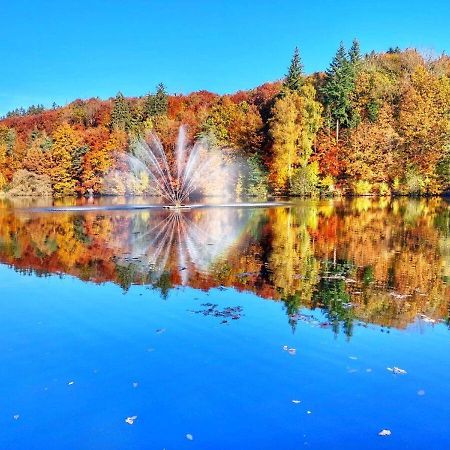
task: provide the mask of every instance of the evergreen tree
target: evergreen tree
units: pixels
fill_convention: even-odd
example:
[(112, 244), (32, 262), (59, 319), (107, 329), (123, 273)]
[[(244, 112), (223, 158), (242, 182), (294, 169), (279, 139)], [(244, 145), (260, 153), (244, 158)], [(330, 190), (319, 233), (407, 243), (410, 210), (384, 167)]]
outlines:
[(166, 115), (168, 110), (168, 96), (165, 90), (165, 86), (161, 82), (156, 89), (156, 94), (147, 94), (144, 104), (144, 114), (146, 118), (157, 116)]
[(284, 88), (293, 91), (298, 91), (301, 89), (303, 82), (302, 71), (303, 73), (303, 66), (301, 62), (301, 58), (300, 57), (298, 48), (296, 47), (286, 76), (283, 85)]
[(354, 87), (354, 77), (352, 65), (348, 59), (345, 48), (342, 41), (331, 63), (329, 68), (326, 72), (326, 77), (322, 92), (330, 126), (334, 125), (336, 132), (336, 142), (339, 142), (339, 132), (340, 126), (349, 126), (351, 123), (351, 99), (350, 97)]
[(125, 98), (120, 91), (116, 96), (114, 100), (114, 104), (113, 108), (111, 112), (111, 129), (127, 130), (131, 124), (132, 118), (130, 106)]
[(350, 62), (353, 66), (359, 64), (362, 58), (361, 57), (359, 41), (355, 38), (352, 43), (352, 45), (348, 53)]

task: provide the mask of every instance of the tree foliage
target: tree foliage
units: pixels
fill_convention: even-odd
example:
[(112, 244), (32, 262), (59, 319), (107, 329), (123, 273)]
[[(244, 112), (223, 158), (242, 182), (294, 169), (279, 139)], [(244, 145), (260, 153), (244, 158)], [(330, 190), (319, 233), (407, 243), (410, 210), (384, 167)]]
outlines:
[[(46, 109), (41, 105), (19, 108), (0, 121), (0, 189), (8, 190), (15, 173), (21, 170), (50, 177), (54, 194), (60, 196), (103, 192), (117, 153), (129, 151), (129, 143), (150, 131), (157, 134), (171, 157), (179, 125), (186, 124), (190, 140), (207, 134), (235, 160), (242, 159), (241, 192), (262, 191), (304, 194), (305, 179), (313, 179), (321, 191), (340, 193), (354, 192), (408, 194), (440, 194), (450, 189), (450, 58), (446, 55), (430, 58), (413, 49), (394, 48), (386, 52), (362, 54), (358, 41), (354, 40), (348, 52), (340, 45), (326, 72), (304, 75), (299, 52), (295, 50), (284, 80), (265, 84), (257, 88), (228, 95), (218, 95), (203, 90), (186, 95), (168, 95), (163, 84), (158, 85), (155, 92), (143, 97), (126, 98), (120, 93), (110, 100), (103, 101), (97, 98), (75, 101), (65, 106)], [(310, 165), (317, 161), (317, 178), (305, 176), (315, 172)]]

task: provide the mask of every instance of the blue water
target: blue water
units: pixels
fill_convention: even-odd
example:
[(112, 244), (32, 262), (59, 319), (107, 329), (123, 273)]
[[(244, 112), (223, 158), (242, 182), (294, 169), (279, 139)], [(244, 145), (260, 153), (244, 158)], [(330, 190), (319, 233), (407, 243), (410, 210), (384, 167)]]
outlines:
[[(172, 288), (165, 299), (153, 288), (133, 285), (127, 293), (113, 283), (98, 285), (68, 276), (23, 276), (7, 266), (0, 266), (0, 449), (228, 449), (373, 448), (450, 449), (450, 382), (450, 333), (444, 324), (413, 323), (406, 330), (384, 329), (376, 325), (356, 326), (351, 339), (311, 323), (300, 321), (294, 334), (288, 323), (282, 303), (262, 299), (251, 293), (239, 292), (231, 288), (202, 291), (187, 287)], [(218, 318), (193, 313), (204, 302), (216, 303), (220, 307), (243, 306), (243, 317), (223, 325)], [(405, 369), (407, 374), (397, 376), (386, 369), (395, 366)], [(296, 349), (296, 355), (291, 355), (283, 349), (284, 344)], [(302, 310), (322, 320), (321, 311)], [(382, 429), (391, 429), (391, 436), (377, 436)], [(138, 416), (132, 425), (125, 423), (125, 418)]]

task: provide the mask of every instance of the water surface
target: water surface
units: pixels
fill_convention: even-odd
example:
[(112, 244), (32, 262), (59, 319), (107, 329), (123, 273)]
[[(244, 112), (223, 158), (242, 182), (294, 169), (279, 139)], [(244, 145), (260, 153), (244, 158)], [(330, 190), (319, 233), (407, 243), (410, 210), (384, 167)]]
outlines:
[[(450, 368), (449, 300), (450, 255), (449, 204), (443, 200), (371, 200), (362, 198), (351, 201), (302, 201), (285, 208), (220, 208), (179, 212), (155, 210), (38, 213), (6, 203), (0, 207), (0, 355), (0, 449), (104, 449), (261, 448), (449, 448), (450, 386), (447, 379)], [(383, 428), (392, 431), (390, 437), (377, 435)], [(404, 370), (405, 374), (389, 371), (395, 367)], [(131, 425), (126, 418), (138, 416)]]

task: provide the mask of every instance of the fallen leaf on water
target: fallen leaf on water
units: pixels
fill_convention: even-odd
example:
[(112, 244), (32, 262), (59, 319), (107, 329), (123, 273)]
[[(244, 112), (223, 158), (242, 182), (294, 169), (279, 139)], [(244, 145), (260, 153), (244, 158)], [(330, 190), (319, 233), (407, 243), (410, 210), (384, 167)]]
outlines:
[(407, 374), (406, 370), (394, 366), (393, 368), (388, 367), (387, 369), (395, 374)]
[(126, 418), (125, 421), (128, 424), (132, 425), (137, 418), (136, 414), (135, 416), (131, 416)]
[(192, 434), (186, 434), (186, 439), (187, 439), (191, 441), (194, 439)]
[(385, 429), (381, 430), (378, 434), (380, 436), (389, 436), (391, 435), (391, 431), (387, 429)]

